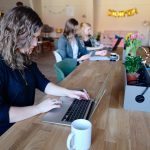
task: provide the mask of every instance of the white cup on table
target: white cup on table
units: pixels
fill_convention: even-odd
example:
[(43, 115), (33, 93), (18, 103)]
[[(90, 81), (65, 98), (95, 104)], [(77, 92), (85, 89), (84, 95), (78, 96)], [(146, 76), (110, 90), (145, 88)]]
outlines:
[(78, 119), (74, 121), (71, 124), (71, 132), (68, 137), (67, 140), (67, 148), (70, 150), (89, 150), (91, 145), (91, 140), (92, 126), (91, 122), (87, 120), (83, 119)]
[(120, 58), (120, 56), (116, 53), (110, 53), (110, 60), (114, 61), (118, 61)]

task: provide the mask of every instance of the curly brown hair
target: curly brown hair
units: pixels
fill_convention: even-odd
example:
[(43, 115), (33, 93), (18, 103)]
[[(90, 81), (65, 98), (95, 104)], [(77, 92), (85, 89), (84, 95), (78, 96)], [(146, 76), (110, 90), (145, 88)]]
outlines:
[(19, 6), (21, 7), (16, 7), (7, 12), (3, 17), (0, 23), (0, 54), (6, 63), (8, 65), (13, 69), (24, 69), (25, 65), (31, 63), (30, 58), (27, 54), (21, 54), (19, 50), (19, 49), (26, 48), (30, 48), (31, 42), (34, 36), (34, 33), (38, 32), (43, 25), (43, 24), (40, 18), (35, 11), (34, 12), (31, 8), (24, 6)]

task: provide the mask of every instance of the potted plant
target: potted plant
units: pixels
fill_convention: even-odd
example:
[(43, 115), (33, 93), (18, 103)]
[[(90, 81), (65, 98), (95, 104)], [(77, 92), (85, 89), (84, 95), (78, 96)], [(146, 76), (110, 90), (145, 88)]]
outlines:
[(143, 35), (141, 35), (137, 33), (128, 33), (125, 38), (125, 44), (126, 56), (131, 55), (132, 56), (136, 56), (136, 53), (138, 49), (142, 46), (142, 43)]
[(125, 63), (125, 66), (127, 74), (127, 81), (129, 82), (137, 80), (139, 76), (138, 72), (140, 68), (141, 70), (142, 66), (142, 58), (139, 56), (127, 56), (124, 65)]

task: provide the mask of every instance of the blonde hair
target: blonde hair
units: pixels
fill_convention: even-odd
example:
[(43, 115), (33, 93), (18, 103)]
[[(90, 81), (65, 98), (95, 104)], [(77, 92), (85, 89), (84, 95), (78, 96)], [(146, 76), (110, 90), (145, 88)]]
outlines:
[(85, 26), (91, 27), (91, 24), (86, 22), (82, 22), (81, 24), (80, 22), (80, 28), (82, 28), (87, 27)]
[(82, 22), (81, 24), (80, 22), (80, 35), (81, 37), (84, 36), (84, 29), (87, 27), (91, 27), (91, 24), (86, 22)]

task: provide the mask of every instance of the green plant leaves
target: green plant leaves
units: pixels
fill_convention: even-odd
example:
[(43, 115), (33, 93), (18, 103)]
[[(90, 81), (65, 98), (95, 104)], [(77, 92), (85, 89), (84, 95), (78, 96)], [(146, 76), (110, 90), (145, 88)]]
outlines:
[(128, 73), (136, 73), (142, 66), (142, 58), (139, 56), (127, 56), (125, 62), (125, 66)]

